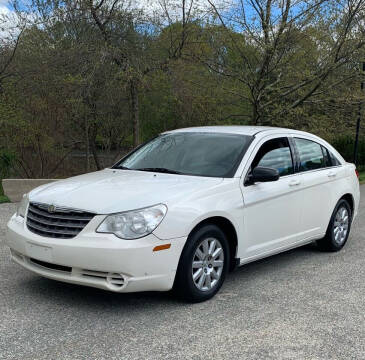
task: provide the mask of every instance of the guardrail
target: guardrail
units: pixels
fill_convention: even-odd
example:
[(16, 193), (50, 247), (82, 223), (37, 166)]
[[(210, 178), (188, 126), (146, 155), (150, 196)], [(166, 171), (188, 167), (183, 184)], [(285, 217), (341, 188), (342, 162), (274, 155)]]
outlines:
[(45, 184), (59, 180), (60, 179), (3, 179), (2, 182), (4, 193), (9, 199), (12, 202), (16, 202), (20, 201), (23, 195), (24, 194), (41, 185)]

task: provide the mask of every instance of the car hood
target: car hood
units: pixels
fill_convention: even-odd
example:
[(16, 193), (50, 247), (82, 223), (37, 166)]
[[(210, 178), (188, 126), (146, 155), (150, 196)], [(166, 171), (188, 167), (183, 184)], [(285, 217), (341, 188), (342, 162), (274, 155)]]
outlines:
[(31, 191), (29, 195), (30, 201), (90, 211), (99, 214), (107, 214), (141, 208), (161, 203), (177, 202), (181, 199), (193, 196), (198, 196), (202, 192), (221, 183), (224, 179), (216, 178), (189, 176), (139, 171), (105, 169), (101, 171), (90, 173), (43, 185)]

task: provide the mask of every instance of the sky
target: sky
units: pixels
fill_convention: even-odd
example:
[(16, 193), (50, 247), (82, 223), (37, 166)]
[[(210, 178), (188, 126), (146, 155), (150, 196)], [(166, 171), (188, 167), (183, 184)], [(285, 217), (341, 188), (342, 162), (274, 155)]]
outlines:
[[(128, 0), (126, 1), (122, 1), (119, 3), (130, 3), (131, 8), (139, 9), (143, 9), (147, 13), (161, 12), (162, 8), (161, 3), (167, 3), (172, 13), (174, 9), (179, 9), (182, 3), (182, 0)], [(210, 6), (208, 0), (187, 0), (186, 3), (186, 9), (190, 6), (191, 1), (193, 2), (193, 9), (198, 10), (207, 10)], [(0, 0), (0, 14), (8, 14), (11, 12), (9, 2), (9, 0)], [(233, 0), (213, 0), (214, 4), (219, 8), (224, 4), (225, 5), (229, 4)], [(24, 0), (20, 3), (26, 3), (28, 0)]]
[[(9, 8), (7, 4), (7, 0), (0, 0), (0, 40), (1, 40), (9, 36), (9, 30), (14, 22), (11, 21), (12, 12)], [(2, 19), (5, 17), (9, 18), (10, 21), (9, 21), (4, 25), (2, 21)]]
[[(161, 3), (167, 3), (171, 20), (174, 21), (181, 19), (182, 15), (181, 6), (183, 0), (127, 0), (125, 1), (121, 0), (121, 4), (130, 2), (130, 8), (142, 10), (149, 15), (158, 15), (164, 13)], [(0, 41), (9, 35), (9, 31), (16, 22), (15, 17), (8, 0), (0, 0)], [(208, 0), (186, 0), (186, 9), (188, 9), (192, 1), (193, 2), (192, 13), (197, 12), (201, 15), (206, 14), (207, 10), (211, 8)], [(235, 0), (213, 0), (213, 2), (218, 9), (226, 8), (226, 9), (231, 7)], [(7, 25), (1, 25), (1, 18), (5, 17), (9, 18), (10, 20)], [(29, 0), (22, 0), (23, 4)], [(15, 19), (12, 20), (12, 15)], [(113, 0), (106, 0), (111, 1)]]
[(0, 0), (0, 13), (3, 14), (10, 11), (8, 8), (7, 3), (9, 2), (6, 0)]
[(0, 0), (0, 13), (3, 14), (4, 14), (10, 11), (8, 8), (7, 4), (7, 0)]
[[(130, 7), (135, 9), (142, 10), (149, 15), (155, 15), (163, 13), (161, 3), (168, 3), (169, 15), (173, 21), (181, 18), (182, 14), (181, 8), (182, 0), (130, 0)], [(9, 35), (9, 30), (14, 23), (15, 25), (15, 19), (11, 20), (13, 13), (9, 4), (8, 0), (0, 0), (0, 24), (2, 23), (1, 18), (7, 17), (11, 19), (6, 26), (2, 25), (0, 28), (0, 40)], [(206, 12), (206, 11), (210, 6), (207, 0), (186, 0), (186, 8), (190, 7), (190, 1), (193, 1), (193, 7), (192, 11)], [(214, 0), (215, 5), (219, 8), (224, 4), (232, 0)], [(121, 1), (121, 3), (126, 3), (129, 1)], [(28, 0), (23, 0), (24, 4)]]

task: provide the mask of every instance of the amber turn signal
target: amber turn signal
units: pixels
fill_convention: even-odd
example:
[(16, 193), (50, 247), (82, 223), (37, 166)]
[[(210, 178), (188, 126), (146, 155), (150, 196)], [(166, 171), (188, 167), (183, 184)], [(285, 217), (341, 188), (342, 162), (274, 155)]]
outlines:
[(171, 246), (171, 244), (166, 244), (162, 245), (159, 245), (153, 248), (153, 252), (158, 251), (169, 249)]

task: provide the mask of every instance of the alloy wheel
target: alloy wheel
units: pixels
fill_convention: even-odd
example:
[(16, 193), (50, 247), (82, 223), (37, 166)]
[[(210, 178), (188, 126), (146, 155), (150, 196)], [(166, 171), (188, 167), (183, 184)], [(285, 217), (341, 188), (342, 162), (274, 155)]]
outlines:
[(193, 259), (192, 266), (192, 276), (194, 284), (201, 291), (208, 291), (214, 288), (218, 283), (223, 271), (224, 265), (224, 253), (223, 248), (219, 240), (215, 238), (208, 238), (201, 241), (201, 242), (196, 249)]
[(348, 231), (350, 218), (348, 210), (343, 206), (341, 206), (337, 211), (335, 217), (333, 229), (334, 241), (339, 245), (341, 245), (346, 239)]

